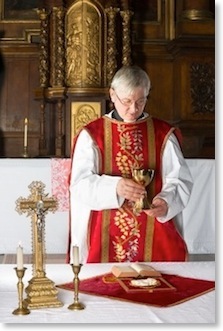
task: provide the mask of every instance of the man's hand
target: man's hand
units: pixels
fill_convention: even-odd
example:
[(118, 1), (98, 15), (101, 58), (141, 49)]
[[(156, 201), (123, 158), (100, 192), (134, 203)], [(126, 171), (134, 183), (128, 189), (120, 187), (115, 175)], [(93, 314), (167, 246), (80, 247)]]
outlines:
[(144, 186), (135, 182), (134, 180), (126, 178), (121, 178), (123, 179), (120, 179), (117, 185), (117, 194), (121, 197), (134, 202), (141, 198), (141, 197), (145, 195), (146, 192)]
[(154, 198), (152, 202), (151, 209), (146, 210), (142, 210), (149, 216), (154, 217), (163, 217), (167, 214), (168, 210), (168, 206), (165, 200), (164, 200), (160, 198)]

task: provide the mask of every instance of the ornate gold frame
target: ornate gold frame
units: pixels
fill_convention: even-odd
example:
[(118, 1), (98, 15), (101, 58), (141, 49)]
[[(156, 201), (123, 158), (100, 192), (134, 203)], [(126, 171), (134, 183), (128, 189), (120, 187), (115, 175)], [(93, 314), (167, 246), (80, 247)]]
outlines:
[(71, 144), (72, 144), (74, 136), (76, 135), (83, 126), (87, 124), (91, 121), (96, 119), (100, 117), (102, 112), (102, 105), (101, 101), (95, 101), (91, 102), (87, 101), (76, 101), (71, 103)]

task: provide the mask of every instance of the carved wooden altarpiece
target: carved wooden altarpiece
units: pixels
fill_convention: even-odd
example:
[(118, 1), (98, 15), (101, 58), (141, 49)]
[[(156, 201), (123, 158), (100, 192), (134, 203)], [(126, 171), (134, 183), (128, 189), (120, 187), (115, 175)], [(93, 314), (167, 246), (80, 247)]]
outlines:
[(70, 156), (73, 137), (83, 125), (104, 114), (109, 107), (108, 87), (115, 72), (121, 65), (131, 64), (131, 54), (130, 23), (133, 13), (129, 8), (128, 1), (105, 1), (75, 0), (68, 7), (56, 6), (51, 9), (43, 8), (38, 11), (41, 24), (40, 41), (40, 87), (36, 92), (36, 98), (41, 100), (40, 113), (40, 155), (46, 155), (47, 147), (47, 133), (46, 118), (46, 111), (50, 104), (54, 111), (55, 131), (55, 157)]

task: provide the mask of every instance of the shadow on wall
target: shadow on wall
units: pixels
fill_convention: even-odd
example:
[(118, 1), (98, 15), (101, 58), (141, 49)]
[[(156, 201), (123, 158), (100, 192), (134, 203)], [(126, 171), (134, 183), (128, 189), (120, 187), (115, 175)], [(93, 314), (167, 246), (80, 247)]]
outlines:
[[(4, 82), (5, 74), (5, 67), (3, 57), (0, 51), (0, 97), (1, 99), (2, 86)], [(5, 155), (4, 140), (4, 135), (1, 126), (1, 122), (0, 124), (0, 157), (1, 157)], [(0, 30), (0, 38), (2, 38), (3, 34), (2, 30), (1, 32)], [(0, 107), (0, 111), (1, 113), (1, 109)], [(1, 101), (0, 104), (1, 106)]]

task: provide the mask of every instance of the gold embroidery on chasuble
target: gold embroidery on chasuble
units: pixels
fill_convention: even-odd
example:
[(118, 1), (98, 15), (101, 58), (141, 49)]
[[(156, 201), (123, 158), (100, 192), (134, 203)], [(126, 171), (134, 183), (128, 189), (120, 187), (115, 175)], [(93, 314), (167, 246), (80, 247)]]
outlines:
[[(144, 253), (144, 260), (147, 261), (151, 261), (152, 259), (152, 247), (154, 230), (154, 226), (155, 218), (148, 216), (147, 215), (146, 233), (144, 245), (145, 248)], [(148, 140), (147, 138), (148, 145), (148, 149), (150, 157), (150, 168), (155, 169), (156, 169), (156, 155), (155, 140), (155, 136), (153, 123), (150, 119), (148, 122)], [(154, 181), (149, 187), (147, 194), (149, 200), (150, 202), (155, 195), (155, 186)]]
[[(142, 168), (145, 162), (143, 151), (143, 135), (139, 125), (128, 125), (121, 123), (115, 123), (110, 120), (105, 120), (104, 134), (105, 140), (105, 153), (104, 168), (106, 174), (118, 175), (127, 178), (131, 178), (132, 168)], [(112, 241), (113, 259), (120, 262), (129, 261), (133, 261), (138, 256), (141, 233), (140, 231), (141, 223), (140, 216), (133, 214), (132, 203), (126, 201), (121, 208), (115, 210), (103, 211), (102, 230), (102, 253), (101, 258), (103, 263), (109, 260), (109, 237)], [(144, 229), (144, 240), (143, 259), (141, 254), (141, 259), (147, 261), (151, 261), (152, 249), (152, 243), (154, 224), (154, 219), (143, 214), (142, 218), (147, 219)], [(151, 127), (151, 131), (146, 133), (150, 135), (148, 150), (154, 152), (154, 132), (152, 126), (152, 121), (148, 121)], [(155, 167), (155, 155), (151, 155), (151, 164)]]
[[(112, 174), (112, 137), (111, 124), (110, 122), (105, 120), (104, 127), (104, 148), (105, 152), (104, 169), (104, 173), (107, 174)], [(111, 216), (110, 210), (104, 210), (102, 214), (102, 237), (101, 262), (105, 263), (109, 261), (109, 227)]]

